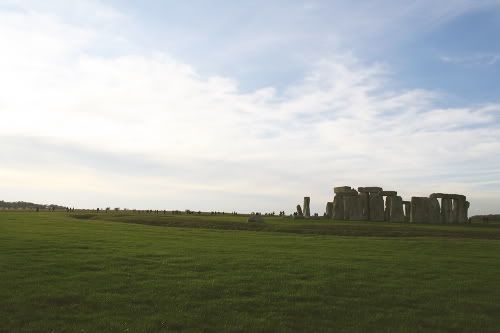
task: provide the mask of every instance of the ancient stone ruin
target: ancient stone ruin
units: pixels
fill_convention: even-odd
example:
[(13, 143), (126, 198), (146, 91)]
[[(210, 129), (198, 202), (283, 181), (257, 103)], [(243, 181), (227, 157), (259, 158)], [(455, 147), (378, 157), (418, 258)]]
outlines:
[[(397, 191), (386, 191), (379, 187), (360, 187), (356, 190), (348, 186), (334, 187), (335, 196), (332, 202), (327, 202), (324, 217), (338, 220), (375, 221), (422, 223), (468, 223), (468, 211), (470, 204), (464, 195), (454, 194), (434, 193), (427, 197), (412, 197), (410, 201), (403, 201), (402, 197), (397, 195)], [(295, 216), (310, 218), (310, 197), (304, 197), (303, 211), (298, 204)]]

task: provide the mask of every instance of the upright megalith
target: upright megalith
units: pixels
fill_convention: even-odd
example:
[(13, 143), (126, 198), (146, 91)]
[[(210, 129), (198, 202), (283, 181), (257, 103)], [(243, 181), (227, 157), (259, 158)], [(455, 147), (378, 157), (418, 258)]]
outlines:
[(369, 220), (370, 216), (370, 210), (369, 199), (370, 195), (369, 192), (360, 192), (359, 195), (359, 201), (361, 213), (361, 219), (364, 220)]
[(467, 223), (469, 223), (468, 212), (468, 210), (470, 206), (470, 202), (468, 201), (466, 201), (465, 204), (465, 216)]
[(361, 202), (359, 195), (350, 195), (344, 197), (344, 219), (347, 220), (363, 220)]
[(435, 224), (439, 224), (441, 221), (441, 212), (439, 202), (437, 198), (429, 198), (429, 219), (428, 223)]
[(404, 211), (404, 222), (410, 222), (411, 206), (411, 202), (409, 201), (403, 201)]
[(326, 206), (326, 210), (325, 214), (327, 218), (332, 218), (333, 216), (333, 202), (327, 202)]
[(332, 204), (333, 206), (332, 218), (336, 220), (343, 220), (344, 218), (344, 203), (343, 196), (337, 195), (335, 195), (334, 199)]
[(457, 223), (462, 223), (460, 224), (466, 223), (468, 218), (467, 215), (466, 201), (466, 197), (462, 195), (455, 195), (454, 199), (453, 200), (453, 209), (457, 209), (457, 212), (453, 214), (456, 215), (456, 219)]
[(452, 199), (450, 198), (442, 198), (441, 201), (441, 223), (452, 223), (451, 216), (452, 218)]
[(297, 213), (296, 211), (297, 215), (298, 216), (302, 217), (303, 216), (303, 212), (301, 207), (302, 206), (298, 205), (296, 207)]
[(381, 192), (377, 192), (372, 194), (370, 193), (369, 201), (370, 209), (370, 220), (375, 221), (384, 221), (384, 201), (383, 196), (379, 193)]
[(304, 201), (303, 210), (304, 216), (308, 218), (310, 217), (310, 197), (304, 197)]
[(405, 218), (404, 212), (403, 209), (403, 204), (402, 197), (400, 196), (389, 196), (386, 200), (389, 204), (389, 221), (392, 222), (404, 222)]
[(386, 196), (385, 204), (384, 219), (385, 221), (389, 221), (391, 220), (391, 216), (390, 218), (392, 207), (391, 208), (392, 201), (392, 197), (397, 196), (397, 192), (395, 191), (382, 191), (378, 193), (383, 196)]
[(410, 223), (428, 223), (430, 214), (430, 198), (424, 197), (411, 197), (411, 212)]

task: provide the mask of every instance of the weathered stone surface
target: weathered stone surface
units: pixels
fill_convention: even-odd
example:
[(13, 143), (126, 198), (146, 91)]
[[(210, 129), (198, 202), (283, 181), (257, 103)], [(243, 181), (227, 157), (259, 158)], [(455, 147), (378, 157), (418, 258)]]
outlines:
[(344, 202), (343, 197), (344, 196), (336, 194), (338, 195), (335, 195), (333, 203), (333, 216), (332, 214), (333, 219), (338, 220), (344, 220)]
[(391, 197), (387, 197), (386, 201), (390, 202), (389, 206), (390, 208), (389, 221), (392, 222), (404, 222), (405, 217), (403, 208), (403, 204), (402, 197), (400, 196), (389, 196)]
[(429, 223), (436, 224), (440, 223), (441, 221), (441, 212), (439, 202), (437, 198), (429, 198)]
[(370, 220), (375, 221), (384, 221), (384, 203), (383, 196), (378, 193), (373, 193), (375, 194), (370, 194), (369, 199), (369, 206), (370, 210), (369, 217), (370, 215)]
[(343, 198), (344, 202), (344, 219), (347, 220), (362, 220), (362, 214), (361, 201), (359, 196), (346, 196)]
[(296, 208), (297, 210), (297, 215), (299, 216), (303, 216), (303, 212), (301, 206), (299, 205), (298, 204)]
[(310, 217), (310, 197), (304, 197), (304, 206), (303, 204), (304, 209), (303, 212), (305, 217)]
[(247, 222), (263, 222), (263, 220), (262, 215), (258, 214), (253, 214), (248, 217)]
[(390, 221), (390, 217), (391, 203), (391, 199), (390, 201), (391, 196), (389, 196), (385, 198), (385, 203), (384, 216), (384, 220), (386, 221)]
[(397, 196), (397, 191), (382, 191), (379, 193), (383, 196)]
[(411, 197), (411, 212), (410, 223), (429, 223), (430, 213), (430, 198), (424, 197)]
[(436, 193), (432, 193), (429, 197), (431, 198), (435, 198), (455, 199), (461, 199), (465, 200), (466, 198), (464, 195), (458, 194), (437, 193)]
[(327, 202), (326, 207), (326, 217), (328, 218), (332, 218), (333, 216), (333, 202)]
[(403, 201), (404, 211), (405, 215), (404, 222), (410, 222), (411, 206), (411, 205), (410, 201)]
[(361, 192), (359, 195), (360, 204), (361, 210), (361, 216), (362, 220), (368, 220), (369, 218), (369, 196), (370, 196), (369, 192)]
[(347, 186), (343, 186), (341, 187), (334, 187), (334, 193), (337, 195), (350, 196), (354, 196), (358, 194), (358, 193), (356, 190), (351, 188)]
[(334, 187), (334, 192), (335, 194), (342, 193), (347, 193), (352, 191), (352, 188), (349, 186), (341, 186), (339, 187)]
[(468, 223), (469, 221), (468, 214), (468, 210), (470, 206), (470, 202), (468, 201), (466, 201), (465, 208), (465, 216)]
[(358, 187), (358, 192), (363, 193), (374, 193), (383, 191), (384, 190), (380, 187)]
[[(458, 196), (453, 199), (453, 208), (452, 215), (456, 218), (456, 222), (459, 223), (466, 223), (467, 221), (467, 212), (465, 196)], [(456, 213), (454, 212), (456, 209)]]
[(452, 199), (448, 198), (442, 198), (441, 201), (441, 223), (452, 223), (452, 218), (451, 220), (452, 214)]

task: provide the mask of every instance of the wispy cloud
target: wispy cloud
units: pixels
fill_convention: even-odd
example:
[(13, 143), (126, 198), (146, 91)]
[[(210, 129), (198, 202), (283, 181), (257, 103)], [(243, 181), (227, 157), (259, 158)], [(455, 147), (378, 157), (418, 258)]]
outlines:
[(500, 63), (500, 54), (484, 53), (473, 54), (475, 55), (463, 56), (441, 56), (440, 59), (442, 62), (449, 63), (457, 65), (478, 66), (491, 66)]

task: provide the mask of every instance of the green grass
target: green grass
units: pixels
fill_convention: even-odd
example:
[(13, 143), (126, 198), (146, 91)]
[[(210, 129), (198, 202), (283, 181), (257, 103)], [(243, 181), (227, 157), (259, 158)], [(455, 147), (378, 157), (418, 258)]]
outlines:
[(294, 220), (269, 217), (264, 224), (250, 225), (238, 216), (211, 216), (106, 214), (24, 213), (0, 212), (0, 332), (161, 332), (182, 331), (193, 332), (250, 331), (267, 332), (302, 331), (465, 332), (500, 332), (500, 228), (477, 226), (435, 226), (361, 222), (357, 223)]

